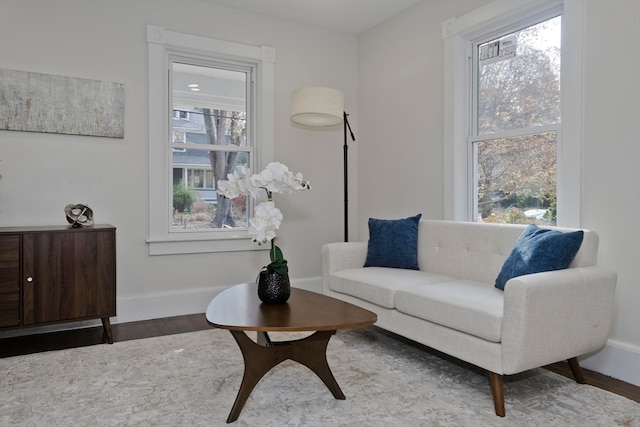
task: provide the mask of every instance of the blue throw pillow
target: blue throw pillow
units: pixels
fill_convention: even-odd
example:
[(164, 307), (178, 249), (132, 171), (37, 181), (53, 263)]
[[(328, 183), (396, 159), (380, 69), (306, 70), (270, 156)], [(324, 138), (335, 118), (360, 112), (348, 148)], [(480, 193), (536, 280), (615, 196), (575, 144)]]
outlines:
[(422, 213), (405, 219), (391, 220), (386, 220), (370, 218), (368, 223), (369, 227), (369, 236), (367, 256), (364, 267), (383, 267), (400, 268), (418, 270), (417, 250), (418, 232), (418, 226)]
[(495, 282), (495, 287), (503, 290), (507, 281), (514, 277), (541, 272), (565, 269), (570, 265), (577, 253), (583, 240), (584, 232), (580, 230), (572, 232), (563, 232), (541, 228), (531, 223), (516, 241), (515, 246), (506, 260)]

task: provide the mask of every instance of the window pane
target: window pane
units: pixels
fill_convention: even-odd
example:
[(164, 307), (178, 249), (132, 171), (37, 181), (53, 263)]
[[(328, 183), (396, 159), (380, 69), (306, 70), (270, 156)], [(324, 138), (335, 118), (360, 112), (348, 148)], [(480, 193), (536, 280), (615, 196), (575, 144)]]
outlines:
[[(229, 200), (217, 194), (213, 182), (214, 172), (211, 168), (210, 155), (213, 160), (213, 164), (235, 164), (237, 168), (241, 166), (248, 167), (249, 159), (248, 153), (194, 150), (185, 150), (185, 152), (174, 153), (173, 181), (172, 185), (173, 217), (171, 227), (172, 231), (181, 231), (196, 230), (201, 231), (234, 228), (248, 228), (248, 218), (247, 201), (245, 197)], [(195, 161), (189, 163), (187, 168), (178, 167), (181, 163), (175, 160), (175, 157), (194, 159), (201, 159), (200, 165)], [(206, 162), (201, 160), (206, 158)]]
[(507, 223), (532, 223), (554, 225), (556, 218), (556, 171), (557, 157), (556, 144), (557, 134), (553, 132), (478, 142), (474, 143), (476, 206), (475, 215), (477, 221)]
[[(173, 215), (169, 225), (172, 232), (219, 230), (233, 228), (246, 228), (248, 224), (247, 204), (244, 197), (231, 201), (216, 194), (216, 182), (224, 179), (239, 166), (250, 167), (251, 153), (247, 136), (247, 90), (248, 72), (228, 69), (207, 65), (189, 64), (177, 59), (172, 64), (172, 131), (174, 139), (171, 149), (171, 163), (174, 178), (170, 188), (173, 204)], [(241, 151), (224, 150), (225, 145), (246, 149)]]
[(560, 77), (561, 17), (556, 17), (478, 46), (477, 125), (476, 131), (479, 135), (515, 129), (560, 123)]
[(191, 182), (188, 182), (188, 185), (192, 186), (194, 188), (199, 189), (203, 188), (204, 182), (204, 171), (202, 170), (191, 170)]

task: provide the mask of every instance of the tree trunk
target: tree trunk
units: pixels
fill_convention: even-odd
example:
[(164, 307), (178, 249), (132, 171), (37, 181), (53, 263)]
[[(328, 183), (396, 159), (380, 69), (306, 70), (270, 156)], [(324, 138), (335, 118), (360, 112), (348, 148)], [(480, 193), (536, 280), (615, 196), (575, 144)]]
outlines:
[[(214, 110), (216, 127), (214, 124), (210, 109), (203, 109), (205, 126), (208, 143), (212, 145), (229, 145), (231, 141), (227, 135), (227, 131), (231, 124), (231, 119), (226, 117), (226, 111), (220, 110)], [(214, 178), (214, 183), (217, 188), (217, 182), (226, 179), (228, 174), (235, 168), (237, 162), (238, 152), (211, 151), (209, 156)], [(215, 216), (212, 221), (212, 226), (216, 228), (222, 228), (225, 224), (231, 227), (235, 227), (235, 221), (232, 216), (231, 211), (232, 201), (222, 196), (218, 195)]]

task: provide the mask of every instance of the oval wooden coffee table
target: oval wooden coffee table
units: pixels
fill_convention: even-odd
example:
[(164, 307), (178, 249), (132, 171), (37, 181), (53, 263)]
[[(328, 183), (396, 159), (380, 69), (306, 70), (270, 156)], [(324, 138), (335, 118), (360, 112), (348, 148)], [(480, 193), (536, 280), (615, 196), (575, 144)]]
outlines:
[[(257, 298), (257, 284), (248, 283), (234, 286), (218, 294), (210, 303), (206, 312), (206, 317), (209, 323), (216, 327), (229, 330), (240, 348), (244, 359), (244, 375), (235, 401), (226, 422), (231, 423), (237, 419), (246, 401), (259, 380), (271, 369), (283, 361), (291, 359), (306, 366), (318, 375), (336, 399), (346, 399), (336, 381), (326, 360), (326, 350), (330, 337), (339, 329), (353, 328), (371, 325), (377, 321), (376, 314), (351, 304), (320, 294), (292, 287), (290, 299), (284, 304), (264, 304)], [(268, 332), (295, 332), (298, 331), (315, 331), (311, 336), (297, 340), (275, 342), (270, 339)], [(244, 331), (256, 331), (258, 335), (257, 343), (250, 339)]]

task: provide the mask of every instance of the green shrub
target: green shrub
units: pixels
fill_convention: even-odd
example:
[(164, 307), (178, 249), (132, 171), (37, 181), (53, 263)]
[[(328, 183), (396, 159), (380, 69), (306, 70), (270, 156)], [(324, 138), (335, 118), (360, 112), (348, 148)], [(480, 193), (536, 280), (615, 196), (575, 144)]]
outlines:
[(506, 223), (515, 224), (526, 224), (530, 222), (524, 215), (522, 209), (515, 206), (512, 206), (509, 210), (505, 212), (504, 219)]
[(548, 210), (545, 214), (544, 219), (554, 224), (556, 223), (557, 219), (557, 209), (556, 200), (557, 199), (553, 198), (550, 203)]
[(196, 194), (193, 188), (185, 186), (182, 180), (173, 186), (173, 205), (174, 209), (178, 212), (185, 212), (186, 210), (190, 210), (193, 203), (196, 199)]

